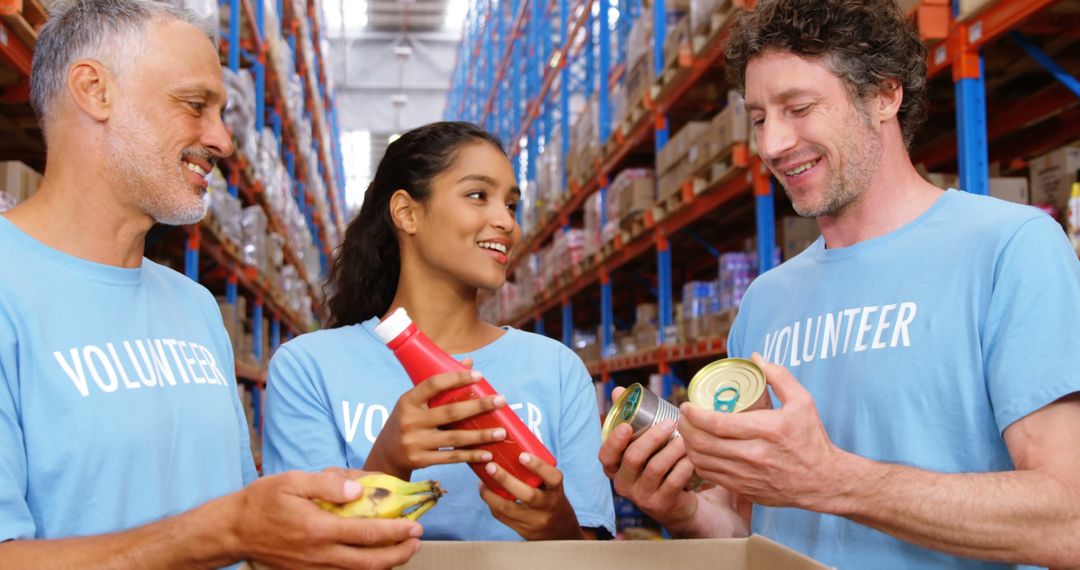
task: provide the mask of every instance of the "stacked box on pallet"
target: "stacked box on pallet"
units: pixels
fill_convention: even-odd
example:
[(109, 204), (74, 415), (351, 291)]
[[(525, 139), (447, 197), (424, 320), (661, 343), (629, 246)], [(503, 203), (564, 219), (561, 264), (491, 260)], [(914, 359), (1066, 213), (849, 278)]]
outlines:
[(713, 15), (731, 15), (733, 6), (731, 0), (691, 0), (690, 5), (690, 24), (693, 35), (706, 35), (709, 33)]
[(557, 231), (553, 237), (552, 254), (552, 259), (554, 263), (554, 278), (567, 274), (573, 266), (584, 260), (584, 254), (585, 235), (582, 229), (573, 228), (566, 231)]
[(686, 341), (692, 341), (714, 335), (709, 326), (709, 317), (719, 311), (719, 299), (717, 293), (717, 281), (692, 281), (684, 284), (683, 289), (681, 318)]
[(598, 124), (597, 99), (595, 95), (587, 101), (571, 130), (570, 155), (567, 159), (567, 166), (568, 182), (582, 183), (595, 172), (595, 162), (600, 156), (600, 147)]
[(800, 253), (812, 244), (821, 235), (816, 219), (797, 216), (785, 216), (781, 221), (780, 237), (781, 243), (781, 252), (785, 261)]
[(4, 211), (27, 199), (39, 187), (42, 176), (27, 165), (19, 161), (0, 161), (0, 211)]
[(725, 108), (711, 119), (708, 127), (700, 132), (696, 140), (692, 142), (689, 157), (692, 169), (695, 174), (712, 181), (723, 176), (732, 166), (730, 159), (730, 149), (734, 144), (747, 142), (749, 134), (749, 120), (742, 97), (736, 91), (729, 91)]
[(538, 225), (556, 212), (559, 205), (559, 198), (564, 192), (564, 158), (562, 154), (562, 134), (556, 129), (550, 140), (548, 140), (538, 158), (537, 167), (537, 189), (535, 197), (534, 219), (533, 223)]
[(702, 131), (709, 127), (709, 121), (693, 121), (688, 123), (672, 137), (666, 145), (657, 153), (657, 172), (660, 177), (658, 187), (658, 200), (665, 200), (677, 193), (683, 183), (694, 176), (693, 165), (689, 158), (690, 150)]
[(658, 345), (659, 336), (658, 333), (658, 311), (656, 303), (647, 303), (637, 305), (635, 311), (635, 322), (632, 329), (636, 344), (639, 349), (654, 348)]
[[(598, 252), (602, 244), (602, 227), (601, 220), (603, 216), (602, 206), (603, 202), (601, 194), (597, 192), (590, 195), (586, 200), (583, 208), (584, 220), (584, 230), (583, 228), (584, 241), (583, 252), (585, 257), (590, 257)], [(608, 198), (610, 200), (611, 194), (609, 189)]]
[(652, 169), (637, 168), (623, 170), (615, 179), (609, 189), (610, 193), (613, 188), (617, 196), (617, 211), (614, 220), (623, 229), (628, 229), (629, 225), (654, 204), (656, 200), (656, 192), (655, 173)]
[(1076, 146), (1080, 141), (1072, 145), (1059, 148), (1029, 161), (1030, 181), (1029, 190), (1032, 204), (1053, 210), (1056, 216), (1061, 217), (1067, 209), (1071, 191), (1072, 183), (1076, 181), (1077, 174), (1080, 169), (1080, 146)]
[(690, 27), (690, 13), (681, 15), (677, 15), (673, 18), (669, 15), (670, 20), (674, 24), (669, 26), (669, 30), (665, 37), (664, 50), (664, 66), (665, 70), (672, 68), (677, 67), (677, 61), (682, 53), (692, 55), (692, 35)]

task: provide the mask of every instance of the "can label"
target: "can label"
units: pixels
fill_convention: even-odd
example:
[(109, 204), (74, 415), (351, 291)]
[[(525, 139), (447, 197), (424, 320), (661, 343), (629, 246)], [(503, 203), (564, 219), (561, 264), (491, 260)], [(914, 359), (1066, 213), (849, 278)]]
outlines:
[(688, 387), (688, 398), (695, 406), (724, 413), (737, 413), (749, 410), (772, 407), (767, 394), (765, 376), (760, 367), (751, 360), (736, 358), (729, 358), (713, 362), (701, 369), (692, 379)]

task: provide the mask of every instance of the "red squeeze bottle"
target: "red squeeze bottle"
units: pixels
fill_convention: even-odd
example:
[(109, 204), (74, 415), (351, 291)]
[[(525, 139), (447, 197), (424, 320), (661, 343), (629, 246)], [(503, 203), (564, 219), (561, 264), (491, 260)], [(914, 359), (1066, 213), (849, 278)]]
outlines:
[[(491, 452), (494, 463), (518, 479), (535, 488), (542, 484), (541, 478), (519, 461), (520, 454), (525, 452), (553, 466), (557, 463), (550, 452), (528, 429), (522, 420), (507, 406), (443, 426), (447, 429), (464, 429), (471, 430), (501, 428), (506, 430), (506, 437), (503, 441), (474, 446)], [(405, 369), (414, 384), (418, 384), (436, 374), (467, 369), (463, 365), (431, 341), (412, 321), (403, 308), (398, 308), (375, 327), (374, 332), (394, 353)], [(434, 407), (498, 394), (484, 378), (471, 384), (445, 391), (428, 400), (429, 407)], [(470, 463), (470, 467), (481, 479), (486, 487), (505, 499), (513, 501), (517, 499), (495, 481), (485, 470), (485, 463)]]

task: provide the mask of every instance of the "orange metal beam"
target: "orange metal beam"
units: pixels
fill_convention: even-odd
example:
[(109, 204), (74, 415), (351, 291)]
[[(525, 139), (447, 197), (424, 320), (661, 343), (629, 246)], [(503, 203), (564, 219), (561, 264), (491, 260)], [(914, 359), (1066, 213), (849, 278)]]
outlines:
[(998, 0), (977, 16), (956, 25), (950, 30), (948, 39), (929, 54), (928, 76), (932, 77), (951, 65), (958, 64), (959, 71), (954, 70), (954, 79), (972, 77), (978, 77), (977, 58), (972, 56), (985, 44), (998, 38), (1024, 21), (1059, 0)]
[(32, 54), (6, 23), (0, 21), (0, 58), (8, 63), (10, 67), (18, 72), (25, 77), (29, 77), (31, 69), (32, 58)]

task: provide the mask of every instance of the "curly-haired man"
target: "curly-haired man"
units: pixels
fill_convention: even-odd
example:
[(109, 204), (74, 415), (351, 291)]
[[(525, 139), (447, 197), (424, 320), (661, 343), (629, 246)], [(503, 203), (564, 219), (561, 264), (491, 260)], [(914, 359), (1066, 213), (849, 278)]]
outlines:
[[(1072, 331), (1080, 319), (1080, 265), (1056, 222), (1036, 209), (954, 190), (943, 191), (920, 179), (906, 150), (925, 115), (926, 52), (893, 0), (761, 0), (734, 25), (727, 50), (728, 78), (743, 91), (762, 159), (782, 185), (798, 214), (816, 217), (823, 236), (802, 253), (756, 280), (747, 292), (729, 337), (729, 354), (754, 357), (763, 367), (780, 409), (732, 416), (682, 405), (679, 440), (657, 452), (674, 426), (654, 430), (628, 446), (629, 430), (620, 430), (605, 443), (600, 456), (617, 489), (680, 536), (730, 536), (755, 531), (840, 568), (999, 568), (1013, 563), (1065, 568), (1080, 565), (1080, 337)], [(698, 494), (681, 491), (692, 471), (721, 486)], [(750, 527), (736, 513), (730, 493), (754, 503)]]

